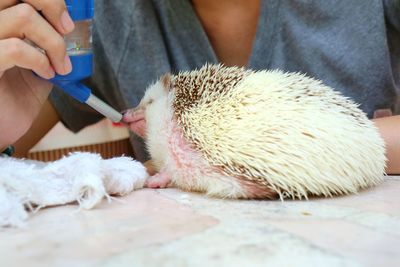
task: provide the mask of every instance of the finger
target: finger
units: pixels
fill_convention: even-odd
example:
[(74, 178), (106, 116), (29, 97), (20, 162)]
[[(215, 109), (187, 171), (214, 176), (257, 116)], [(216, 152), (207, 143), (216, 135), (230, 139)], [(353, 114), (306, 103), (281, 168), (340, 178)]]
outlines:
[(10, 7), (17, 4), (20, 1), (16, 0), (1, 0), (0, 3), (0, 10), (2, 10)]
[[(29, 4), (42, 13), (49, 23), (60, 33), (64, 35), (71, 32), (74, 28), (74, 24), (66, 8), (65, 1), (63, 0), (24, 0), (25, 3)], [(9, 1), (11, 0), (6, 0)]]
[(63, 75), (69, 73), (72, 69), (70, 60), (66, 53), (65, 43), (63, 37), (42, 17), (28, 4), (20, 4), (10, 8), (0, 11), (0, 31), (0, 40), (15, 37), (22, 39), (27, 38), (38, 46), (46, 51), (46, 54), (49, 58), (56, 72)]
[(21, 40), (17, 38), (12, 38), (4, 40), (0, 40), (0, 72), (3, 72), (16, 66), (32, 70), (39, 75), (44, 78), (49, 79), (53, 78), (55, 74), (53, 68), (52, 68), (48, 59), (45, 55), (38, 50)]

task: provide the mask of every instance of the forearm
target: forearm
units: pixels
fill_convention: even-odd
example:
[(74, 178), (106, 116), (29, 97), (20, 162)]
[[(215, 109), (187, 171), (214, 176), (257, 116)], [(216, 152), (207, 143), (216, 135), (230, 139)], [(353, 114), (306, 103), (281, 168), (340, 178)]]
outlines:
[(375, 119), (373, 121), (378, 128), (381, 135), (385, 142), (386, 146), (386, 156), (388, 160), (387, 162), (386, 173), (394, 175), (395, 174), (400, 174), (400, 115), (394, 116)]
[(26, 157), (30, 149), (47, 134), (48, 131), (52, 129), (55, 124), (60, 120), (59, 116), (50, 102), (47, 100), (40, 112), (38, 116), (27, 133), (14, 144), (15, 150), (15, 157)]

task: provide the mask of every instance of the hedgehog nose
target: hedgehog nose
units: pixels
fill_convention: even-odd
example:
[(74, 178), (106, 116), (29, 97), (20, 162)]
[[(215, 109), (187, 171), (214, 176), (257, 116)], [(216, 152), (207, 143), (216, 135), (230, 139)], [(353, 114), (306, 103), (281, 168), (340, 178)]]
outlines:
[(126, 124), (128, 124), (130, 120), (129, 118), (132, 117), (133, 113), (133, 109), (127, 109), (122, 111), (121, 110), (122, 118), (121, 123)]
[(126, 110), (123, 115), (122, 122), (127, 123), (131, 123), (144, 119), (144, 111), (142, 108), (136, 107), (138, 108), (130, 109)]
[(124, 116), (126, 113), (130, 111), (130, 109), (125, 109), (127, 110), (122, 110), (120, 113)]
[(121, 113), (123, 116), (131, 114), (134, 114), (136, 111), (137, 113), (138, 107), (134, 108), (126, 109), (122, 111), (121, 112)]

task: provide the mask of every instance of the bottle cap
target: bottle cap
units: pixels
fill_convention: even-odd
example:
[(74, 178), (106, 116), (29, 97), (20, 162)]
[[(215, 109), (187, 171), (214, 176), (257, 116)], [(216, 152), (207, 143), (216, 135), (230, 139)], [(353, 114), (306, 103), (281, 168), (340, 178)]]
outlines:
[(85, 20), (92, 19), (94, 15), (94, 0), (65, 0), (68, 11), (73, 21)]

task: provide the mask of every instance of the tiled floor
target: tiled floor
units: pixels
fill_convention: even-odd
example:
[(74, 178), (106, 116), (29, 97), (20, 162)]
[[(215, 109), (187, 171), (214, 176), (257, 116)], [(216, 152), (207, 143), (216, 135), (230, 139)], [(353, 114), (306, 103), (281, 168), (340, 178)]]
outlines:
[(182, 192), (174, 189), (154, 190), (147, 189), (139, 190), (110, 204), (105, 201), (94, 210), (76, 212), (78, 206), (72, 205), (41, 210), (31, 218), (26, 229), (8, 229), (0, 232), (0, 266), (69, 266), (273, 266), (377, 266), (381, 267), (400, 266), (400, 176), (386, 177), (385, 182), (379, 186), (355, 195), (330, 199), (314, 199), (307, 201), (246, 201), (211, 199), (202, 195)]

